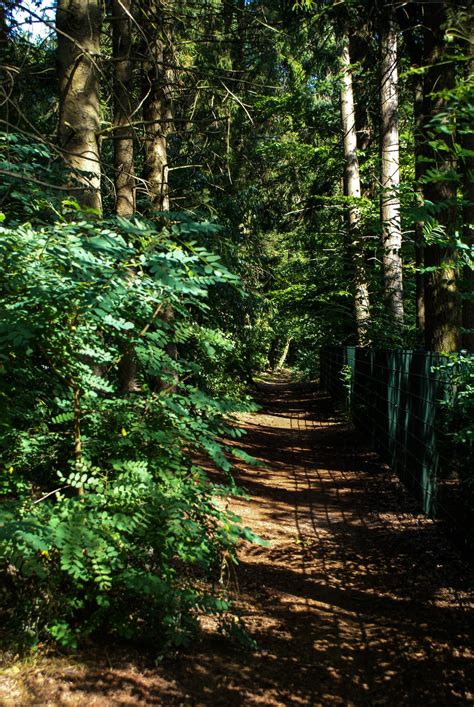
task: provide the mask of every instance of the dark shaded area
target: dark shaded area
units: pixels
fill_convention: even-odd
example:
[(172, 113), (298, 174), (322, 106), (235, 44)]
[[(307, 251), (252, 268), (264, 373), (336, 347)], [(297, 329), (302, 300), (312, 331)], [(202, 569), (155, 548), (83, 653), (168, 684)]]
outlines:
[(468, 444), (463, 447), (455, 442), (456, 425), (452, 423), (449, 402), (456, 384), (450, 377), (459, 370), (460, 362), (456, 364), (446, 356), (428, 351), (400, 350), (379, 350), (367, 348), (334, 346), (323, 348), (321, 352), (321, 378), (323, 387), (337, 400), (344, 400), (358, 429), (368, 437), (370, 447), (376, 450), (418, 500), (422, 508), (426, 513), (442, 522), (446, 530), (471, 559), (474, 555), (474, 498), (472, 488), (472, 451)]

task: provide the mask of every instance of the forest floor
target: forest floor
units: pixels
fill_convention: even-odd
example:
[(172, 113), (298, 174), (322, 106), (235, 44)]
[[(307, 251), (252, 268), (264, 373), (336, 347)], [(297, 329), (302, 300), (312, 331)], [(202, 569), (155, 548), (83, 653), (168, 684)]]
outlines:
[(3, 668), (0, 672), (0, 704), (85, 705), (127, 705), (146, 704), (196, 706), (233, 705), (453, 705), (474, 704), (474, 573), (433, 522), (418, 513), (415, 505), (393, 475), (368, 448), (360, 434), (334, 413), (330, 400), (313, 386), (304, 386), (283, 378), (258, 383), (261, 411), (244, 417), (248, 435), (239, 445), (262, 461), (262, 468), (239, 468), (239, 482), (249, 491), (250, 500), (236, 499), (231, 503), (245, 523), (270, 542), (268, 547), (246, 545), (241, 548), (235, 593), (238, 608), (259, 649), (247, 650), (216, 636), (211, 626), (205, 627), (203, 639), (181, 656), (167, 659), (156, 666), (128, 649), (99, 648), (74, 657), (46, 658)]

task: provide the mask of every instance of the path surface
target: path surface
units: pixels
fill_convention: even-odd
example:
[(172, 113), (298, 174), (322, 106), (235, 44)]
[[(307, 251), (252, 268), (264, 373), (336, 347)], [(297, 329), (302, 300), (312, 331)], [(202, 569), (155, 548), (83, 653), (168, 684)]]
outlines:
[[(211, 636), (187, 655), (155, 667), (140, 666), (130, 655), (96, 656), (84, 665), (66, 665), (53, 671), (35, 668), (25, 674), (21, 686), (23, 698), (37, 704), (272, 705), (451, 705), (474, 704), (474, 574), (432, 522), (418, 514), (414, 505), (396, 480), (351, 428), (334, 416), (329, 400), (314, 389), (283, 382), (260, 384), (261, 412), (247, 417), (245, 449), (266, 463), (265, 469), (240, 469), (240, 483), (248, 489), (251, 500), (234, 504), (244, 521), (272, 543), (268, 548), (253, 546), (243, 548), (238, 573), (240, 611), (261, 649), (257, 653), (246, 652)], [(11, 674), (10, 703), (19, 704), (20, 684)], [(0, 704), (7, 686), (0, 681)]]

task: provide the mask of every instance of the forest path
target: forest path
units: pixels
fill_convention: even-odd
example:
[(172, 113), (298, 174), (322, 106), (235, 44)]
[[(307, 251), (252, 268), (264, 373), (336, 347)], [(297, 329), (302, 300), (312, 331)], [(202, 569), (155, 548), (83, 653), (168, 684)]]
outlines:
[(239, 482), (248, 490), (251, 500), (234, 499), (231, 504), (247, 524), (271, 542), (269, 547), (244, 546), (237, 574), (239, 590), (236, 598), (244, 621), (260, 646), (257, 652), (246, 651), (212, 635), (180, 657), (153, 668), (112, 650), (106, 658), (96, 655), (78, 665), (64, 664), (53, 671), (37, 667), (24, 674), (21, 703), (48, 704), (130, 705), (145, 704), (200, 706), (229, 705), (450, 705), (474, 703), (474, 575), (430, 520), (421, 515), (395, 478), (367, 448), (359, 435), (333, 412), (331, 401), (314, 387), (295, 384), (283, 378), (258, 384), (261, 411), (244, 417), (248, 434), (239, 445), (266, 464), (260, 468), (240, 467)]

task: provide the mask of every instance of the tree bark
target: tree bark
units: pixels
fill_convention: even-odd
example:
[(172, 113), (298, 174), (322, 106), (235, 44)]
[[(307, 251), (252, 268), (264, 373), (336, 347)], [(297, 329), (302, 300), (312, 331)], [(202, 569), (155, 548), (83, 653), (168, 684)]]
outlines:
[(102, 17), (102, 5), (100, 0), (58, 0), (56, 20), (58, 40), (59, 116), (59, 143), (63, 151), (65, 161), (74, 171), (74, 176), (83, 187), (78, 197), (81, 206), (94, 209), (100, 213), (102, 209), (100, 152), (98, 136), (100, 127), (100, 106), (97, 62), (100, 54), (100, 33)]
[(169, 194), (168, 137), (171, 130), (173, 118), (173, 108), (170, 95), (169, 72), (166, 67), (167, 40), (163, 9), (160, 0), (148, 0), (144, 5), (145, 11), (143, 29), (146, 40), (144, 52), (143, 71), (143, 116), (145, 123), (145, 154), (144, 177), (149, 198), (155, 211), (169, 211)]
[[(456, 182), (453, 176), (456, 168), (451, 135), (437, 133), (436, 138), (445, 142), (447, 150), (436, 150), (429, 142), (430, 127), (425, 122), (424, 149), (431, 162), (429, 166), (438, 169), (437, 179), (425, 179), (424, 192), (425, 201), (433, 204), (437, 210), (433, 217), (446, 234), (446, 243), (430, 243), (425, 245), (425, 268), (429, 269), (425, 275), (425, 344), (428, 349), (441, 352), (454, 352), (460, 348), (461, 307), (457, 283), (458, 275), (456, 267), (453, 239), (456, 223)], [(447, 4), (431, 2), (425, 9), (424, 28), (424, 65), (428, 67), (425, 73), (424, 90), (424, 119), (428, 121), (446, 109), (446, 100), (443, 94), (455, 86), (454, 63), (444, 57), (446, 48), (444, 35), (447, 19)]]
[(132, 119), (133, 105), (133, 73), (132, 50), (132, 0), (113, 0), (112, 7), (114, 78), (114, 121), (116, 128), (114, 136), (114, 156), (115, 178), (116, 210), (117, 215), (127, 217), (132, 215), (135, 211), (135, 189), (133, 129), (130, 124)]
[(361, 196), (360, 174), (357, 150), (357, 139), (351, 63), (347, 33), (343, 39), (342, 58), (341, 110), (343, 134), (343, 145), (345, 168), (344, 182), (345, 196), (349, 198), (348, 213), (349, 235), (354, 268), (354, 305), (356, 321), (358, 343), (362, 346), (368, 344), (368, 328), (370, 321), (370, 312), (369, 293), (366, 275), (365, 260), (362, 235), (360, 231), (360, 224), (361, 218), (359, 205), (357, 203)]
[(276, 369), (277, 371), (282, 369), (285, 363), (288, 356), (290, 350), (290, 346), (292, 341), (292, 337), (288, 337), (285, 342), (285, 343), (284, 347), (277, 364)]
[[(171, 24), (166, 21), (161, 0), (146, 0), (143, 6), (143, 28), (145, 39), (143, 66), (143, 116), (145, 123), (145, 160), (143, 176), (152, 207), (156, 211), (164, 212), (169, 211), (170, 205), (169, 195), (168, 136), (172, 130), (174, 114), (171, 92), (171, 70), (169, 66), (169, 58), (171, 38)], [(168, 368), (162, 372), (174, 381), (173, 383), (159, 378), (156, 382), (158, 391), (175, 391), (178, 381), (176, 373)], [(164, 322), (171, 325), (174, 318), (174, 312), (172, 306), (166, 306), (160, 317)], [(165, 347), (165, 351), (171, 359), (177, 360), (178, 354), (176, 343), (170, 341)]]
[(404, 317), (403, 292), (403, 275), (401, 254), (402, 238), (401, 230), (399, 189), (400, 183), (399, 153), (398, 104), (398, 50), (397, 33), (392, 11), (389, 9), (384, 16), (381, 34), (381, 184), (382, 188), (381, 207), (385, 296), (389, 311), (394, 324), (398, 329), (402, 328)]

